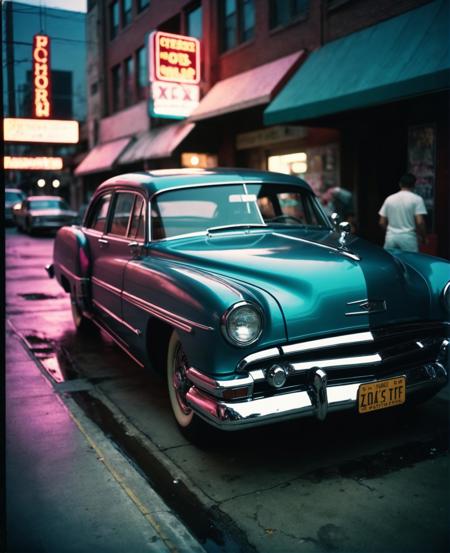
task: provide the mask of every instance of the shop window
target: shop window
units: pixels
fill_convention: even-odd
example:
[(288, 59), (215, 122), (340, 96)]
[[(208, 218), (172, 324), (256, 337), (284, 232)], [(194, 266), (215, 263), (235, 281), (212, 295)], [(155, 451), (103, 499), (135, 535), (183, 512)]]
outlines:
[(138, 0), (138, 5), (137, 3), (138, 8), (138, 12), (140, 12), (142, 11), (149, 6), (150, 2), (150, 0)]
[(255, 19), (255, 15), (254, 0), (224, 0), (221, 4), (220, 23), (221, 45), (221, 51), (224, 52), (233, 48), (239, 44), (247, 41), (254, 37)]
[(309, 10), (309, 0), (270, 0), (269, 25), (271, 29), (281, 26), (284, 26), (290, 23), (294, 20), (306, 17)]
[(110, 40), (114, 39), (118, 33), (119, 27), (119, 4), (118, 0), (116, 0), (110, 4), (109, 9), (110, 34)]
[(124, 69), (125, 67), (124, 82), (125, 87), (124, 90), (124, 94), (125, 106), (130, 106), (133, 102), (133, 95), (134, 73), (133, 60), (131, 56), (125, 60)]
[(146, 48), (143, 46), (136, 51), (136, 82), (137, 96), (139, 100), (145, 99), (146, 95), (146, 90), (148, 82), (146, 52)]
[(198, 39), (202, 39), (202, 7), (198, 6), (187, 13), (187, 35)]
[(125, 27), (131, 23), (132, 19), (132, 0), (122, 0), (122, 26)]
[(112, 70), (112, 110), (117, 112), (120, 108), (120, 95), (122, 80), (122, 74), (120, 65), (116, 65)]

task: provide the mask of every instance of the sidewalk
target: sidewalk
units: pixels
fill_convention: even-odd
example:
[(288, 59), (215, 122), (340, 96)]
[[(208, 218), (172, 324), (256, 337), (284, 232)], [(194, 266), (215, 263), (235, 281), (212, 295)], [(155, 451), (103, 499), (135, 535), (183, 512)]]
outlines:
[(103, 552), (204, 553), (203, 549), (151, 488), (143, 478), (69, 397), (59, 397), (31, 357), (18, 337), (6, 323), (6, 504), (7, 552), (34, 553)]

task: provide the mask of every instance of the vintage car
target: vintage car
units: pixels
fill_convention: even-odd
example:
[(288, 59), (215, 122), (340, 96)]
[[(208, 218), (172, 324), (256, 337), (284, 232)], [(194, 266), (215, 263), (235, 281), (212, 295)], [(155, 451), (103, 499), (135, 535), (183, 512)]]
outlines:
[(71, 210), (63, 198), (58, 196), (29, 196), (21, 202), (21, 205), (14, 209), (14, 216), (18, 229), (26, 232), (29, 234), (37, 230), (55, 231), (65, 225), (69, 225), (73, 223), (77, 214), (76, 212)]
[(25, 198), (25, 194), (21, 189), (13, 188), (5, 188), (5, 202), (4, 209), (5, 225), (10, 225), (15, 223), (13, 212), (13, 206), (21, 202)]
[(308, 184), (298, 178), (282, 174), (238, 169), (166, 170), (119, 175), (101, 184), (94, 194), (81, 226), (64, 227), (56, 234), (53, 263), (46, 268), (70, 295), (74, 322), (79, 330), (95, 324), (106, 332), (141, 366), (151, 366), (165, 374), (172, 410), (179, 427), (192, 436), (206, 422), (222, 430), (233, 430), (310, 415), (324, 420), (328, 413), (348, 409), (362, 414), (430, 397), (447, 383), (450, 298), (450, 264), (445, 259), (398, 251), (388, 252), (348, 232), (349, 223), (336, 224), (327, 217)]

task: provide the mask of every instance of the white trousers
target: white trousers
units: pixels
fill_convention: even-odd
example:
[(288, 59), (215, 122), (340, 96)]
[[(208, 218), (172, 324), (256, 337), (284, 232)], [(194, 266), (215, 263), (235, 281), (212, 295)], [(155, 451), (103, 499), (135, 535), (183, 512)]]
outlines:
[(419, 252), (417, 234), (406, 234), (396, 234), (398, 235), (387, 234), (385, 239), (384, 248), (387, 249), (399, 249), (404, 251)]

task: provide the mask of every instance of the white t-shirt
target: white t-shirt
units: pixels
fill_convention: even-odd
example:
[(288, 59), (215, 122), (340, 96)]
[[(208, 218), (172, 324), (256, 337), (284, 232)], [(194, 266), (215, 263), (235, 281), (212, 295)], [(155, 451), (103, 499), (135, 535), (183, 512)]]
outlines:
[(422, 197), (408, 190), (400, 190), (400, 191), (387, 197), (382, 206), (379, 212), (380, 216), (386, 217), (388, 221), (387, 234), (397, 235), (398, 234), (416, 234), (416, 228), (415, 215), (426, 215), (427, 211)]

